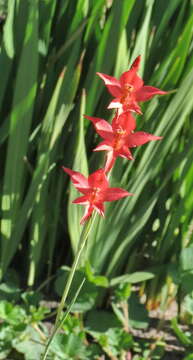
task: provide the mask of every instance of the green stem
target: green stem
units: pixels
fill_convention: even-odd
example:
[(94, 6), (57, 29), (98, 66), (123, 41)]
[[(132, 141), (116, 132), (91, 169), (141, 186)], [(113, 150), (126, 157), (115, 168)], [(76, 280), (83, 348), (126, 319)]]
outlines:
[(80, 258), (81, 255), (84, 248), (93, 223), (96, 215), (96, 211), (94, 213), (87, 222), (84, 226), (82, 230), (76, 255), (75, 256), (73, 264), (69, 273), (60, 304), (58, 308), (55, 324), (53, 332), (46, 346), (45, 351), (43, 355), (42, 360), (45, 360), (47, 356), (50, 345), (54, 337), (60, 328), (61, 328), (63, 321), (64, 320), (60, 321), (61, 315), (70, 289), (74, 275), (78, 265)]
[(79, 262), (80, 257), (87, 240), (91, 227), (93, 220), (94, 217), (91, 217), (85, 225), (82, 231), (81, 236), (79, 242), (78, 249), (75, 257), (74, 262), (70, 271), (69, 274), (67, 281), (62, 297), (60, 304), (58, 308), (55, 324), (57, 324), (60, 318), (60, 316), (65, 305), (66, 300), (70, 289), (75, 272)]
[(81, 283), (70, 305), (68, 309), (64, 315), (61, 321), (59, 321), (57, 325), (55, 325), (54, 329), (50, 337), (46, 346), (45, 351), (43, 355), (42, 360), (46, 360), (46, 358), (48, 354), (49, 348), (54, 337), (63, 324), (71, 310), (71, 309), (75, 302), (85, 281), (85, 278), (84, 278)]

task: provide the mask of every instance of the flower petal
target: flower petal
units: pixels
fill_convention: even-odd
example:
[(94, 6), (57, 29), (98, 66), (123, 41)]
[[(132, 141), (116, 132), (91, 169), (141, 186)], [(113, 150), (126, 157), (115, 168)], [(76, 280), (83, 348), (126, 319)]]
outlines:
[(122, 88), (123, 89), (124, 89), (126, 85), (130, 85), (134, 87), (135, 91), (136, 90), (140, 89), (143, 85), (144, 82), (143, 81), (135, 72), (134, 70), (131, 70), (124, 72), (121, 76), (120, 80)]
[(143, 86), (142, 88), (136, 91), (135, 95), (136, 101), (146, 101), (152, 98), (153, 96), (158, 95), (164, 95), (168, 93), (166, 92), (161, 90), (155, 87), (149, 86)]
[(124, 145), (120, 150), (118, 155), (121, 157), (126, 158), (130, 160), (133, 160), (134, 159), (131, 152), (128, 148), (128, 146)]
[(97, 202), (99, 203), (94, 203), (93, 206), (98, 213), (102, 216), (104, 217), (104, 206), (102, 202)]
[(131, 66), (131, 69), (134, 69), (136, 73), (138, 71), (141, 59), (141, 55), (138, 55), (138, 56), (133, 62)]
[(136, 126), (136, 121), (134, 117), (132, 115), (130, 111), (128, 111), (114, 117), (112, 121), (112, 125), (113, 131), (117, 131), (117, 129), (121, 129), (125, 130), (128, 135), (131, 131), (135, 130)]
[(100, 143), (93, 151), (111, 151), (113, 147), (110, 142), (109, 144), (107, 141), (104, 141)]
[(90, 203), (88, 199), (88, 196), (83, 196), (79, 197), (72, 201), (72, 203), (77, 204), (84, 205), (88, 205)]
[(81, 224), (85, 223), (86, 220), (91, 216), (94, 209), (92, 205), (88, 205), (87, 207), (86, 205), (84, 216), (81, 218), (80, 223)]
[(87, 191), (89, 188), (88, 179), (83, 175), (79, 172), (77, 172), (65, 167), (62, 167), (63, 170), (71, 177), (71, 181), (72, 181), (74, 186), (81, 192), (84, 193), (86, 189)]
[(144, 144), (150, 141), (155, 140), (161, 140), (162, 138), (163, 137), (156, 136), (148, 133), (142, 132), (138, 132), (131, 134), (127, 136), (128, 143), (127, 143), (129, 148), (139, 146)]
[(89, 186), (92, 188), (97, 188), (103, 190), (107, 188), (109, 186), (107, 178), (105, 174), (104, 169), (98, 169), (98, 170), (89, 175), (88, 180)]
[(122, 113), (129, 112), (127, 111), (134, 112), (135, 112), (139, 114), (142, 114), (141, 108), (140, 107), (136, 101), (132, 99), (132, 102), (131, 99), (128, 103), (125, 101), (122, 108), (122, 110), (121, 112), (119, 108), (118, 112), (119, 110), (119, 114)]
[(112, 100), (109, 104), (107, 108), (109, 109), (118, 108), (122, 108), (121, 98), (116, 98)]
[(119, 188), (108, 188), (105, 192), (104, 202), (105, 201), (112, 201), (117, 200), (124, 197), (131, 196), (134, 194), (130, 193), (123, 189)]
[(120, 81), (115, 78), (111, 76), (101, 73), (97, 72), (96, 74), (104, 81), (109, 91), (112, 95), (116, 97), (121, 96), (121, 87), (119, 82)]
[(131, 66), (131, 68), (127, 71), (122, 74), (120, 78), (121, 87), (124, 89), (125, 89), (125, 85), (129, 85), (128, 84), (132, 85), (135, 89), (139, 89), (142, 85), (143, 87), (143, 80), (136, 74), (139, 68), (140, 62), (140, 58), (141, 60), (140, 54), (135, 60)]
[(93, 124), (97, 133), (103, 138), (108, 140), (112, 140), (113, 138), (113, 132), (112, 127), (108, 122), (103, 119), (98, 118), (94, 117), (92, 117), (84, 115), (84, 117), (91, 121)]

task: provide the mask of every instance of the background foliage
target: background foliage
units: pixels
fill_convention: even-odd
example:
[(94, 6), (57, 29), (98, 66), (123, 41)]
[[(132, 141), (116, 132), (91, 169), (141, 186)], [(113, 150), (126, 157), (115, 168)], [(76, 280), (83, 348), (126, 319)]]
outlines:
[[(116, 0), (112, 1), (98, 0), (59, 1), (53, 0), (37, 1), (8, 0), (0, 2), (1, 27), (0, 40), (1, 44), (0, 61), (1, 76), (0, 89), (0, 116), (1, 176), (0, 182), (1, 196), (1, 243), (0, 266), (1, 278), (5, 275), (8, 268), (15, 268), (24, 285), (33, 285), (45, 280), (62, 264), (70, 264), (77, 245), (81, 229), (79, 225), (82, 208), (71, 204), (76, 195), (76, 190), (69, 185), (67, 177), (61, 170), (62, 164), (85, 174), (102, 166), (102, 156), (93, 154), (92, 150), (98, 140), (84, 114), (110, 119), (113, 113), (106, 109), (110, 97), (99, 78), (95, 75), (96, 71), (118, 76), (127, 69), (136, 56), (141, 54), (142, 60), (140, 72), (146, 83), (170, 91), (166, 97), (157, 97), (143, 105), (144, 116), (137, 117), (138, 128), (164, 137), (163, 141), (146, 145), (134, 153), (135, 161), (118, 160), (112, 174), (111, 186), (121, 186), (136, 195), (108, 206), (105, 220), (98, 219), (88, 245), (87, 254), (94, 271), (111, 279), (121, 275), (144, 270), (151, 272), (155, 277), (142, 287), (142, 292), (146, 292), (150, 308), (176, 291), (171, 291), (171, 279), (178, 289), (182, 298), (193, 288), (180, 289), (186, 275), (189, 285), (192, 279), (193, 262), (187, 263), (186, 249), (192, 257), (193, 171), (192, 121), (193, 65), (193, 5), (191, 0), (169, 0), (166, 5), (163, 0)], [(156, 299), (162, 290), (162, 299)]]

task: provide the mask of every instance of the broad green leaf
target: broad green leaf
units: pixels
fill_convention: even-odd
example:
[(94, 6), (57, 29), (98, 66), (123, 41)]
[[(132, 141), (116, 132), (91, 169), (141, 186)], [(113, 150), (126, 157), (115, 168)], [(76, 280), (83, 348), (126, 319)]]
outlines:
[(149, 29), (151, 17), (151, 15), (154, 3), (154, 0), (146, 1), (147, 10), (145, 14), (145, 18), (143, 22), (143, 25), (138, 33), (136, 40), (135, 46), (133, 52), (132, 51), (131, 64), (134, 61), (137, 56), (142, 55), (142, 59), (140, 69), (140, 74), (142, 75), (144, 71), (145, 61), (146, 54), (146, 50), (149, 39)]
[(4, 28), (4, 43), (7, 54), (10, 57), (8, 58), (13, 58), (14, 54), (14, 38), (13, 34), (14, 30), (14, 20), (15, 4), (15, 0), (9, 0), (8, 2), (7, 17), (6, 22)]
[(121, 324), (117, 319), (113, 313), (107, 311), (101, 310), (102, 311), (97, 310), (93, 310), (88, 313), (85, 324), (89, 331), (91, 331), (99, 333), (103, 333), (107, 331), (109, 330), (107, 329), (121, 327)]
[(186, 271), (193, 270), (193, 245), (183, 249), (180, 256), (180, 263), (181, 269), (182, 271)]
[(186, 294), (191, 294), (193, 290), (193, 271), (187, 271), (189, 272), (182, 273), (181, 278), (181, 286), (183, 290), (185, 293)]
[(44, 349), (44, 345), (42, 344), (40, 335), (32, 326), (28, 326), (25, 332), (22, 340), (18, 338), (14, 339), (13, 344), (13, 348), (17, 350), (20, 353), (24, 354), (26, 360), (33, 360), (35, 357), (36, 359), (40, 358), (42, 353)]
[(149, 272), (138, 272), (131, 274), (127, 274), (114, 278), (110, 281), (110, 285), (113, 286), (117, 285), (117, 284), (125, 282), (132, 283), (136, 283), (148, 280), (153, 278), (154, 276), (154, 274)]
[[(42, 177), (44, 177), (50, 167), (50, 163), (52, 164), (55, 159), (52, 160), (51, 153), (59, 136), (70, 111), (72, 107), (63, 105), (57, 114), (58, 105), (60, 93), (63, 83), (63, 76), (60, 76), (57, 83), (55, 90), (48, 109), (46, 114), (42, 125), (42, 129), (41, 140), (39, 144), (39, 156), (37, 166), (37, 168), (42, 161), (42, 157), (45, 152), (45, 160), (44, 167), (42, 170)], [(45, 228), (46, 220), (43, 214), (46, 207), (46, 197), (48, 189), (48, 181), (42, 183), (42, 186), (39, 186), (38, 191), (36, 195), (32, 220), (31, 239), (31, 246), (30, 255), (31, 261), (28, 281), (29, 285), (33, 284), (35, 279), (36, 267), (39, 261), (42, 247), (46, 232), (46, 226)]]
[(51, 345), (50, 350), (51, 351), (58, 355), (61, 359), (68, 359), (70, 360), (75, 358), (78, 352), (79, 359), (80, 359), (84, 360), (87, 352), (86, 347), (83, 342), (81, 335), (75, 334), (66, 335), (64, 334), (57, 334), (54, 339)]
[(99, 21), (99, 17), (101, 16), (103, 9), (103, 8), (105, 4), (105, 0), (99, 0), (96, 2), (94, 2), (94, 5), (91, 13), (89, 17), (87, 26), (85, 32), (84, 39), (84, 43), (86, 44), (91, 35), (93, 30), (94, 30), (94, 25), (98, 23), (96, 22)]
[[(83, 90), (82, 94), (80, 106), (79, 117), (77, 124), (75, 125), (76, 131), (76, 136), (75, 157), (72, 165), (73, 170), (78, 171), (87, 177), (88, 175), (88, 168), (86, 150), (85, 146), (84, 131), (84, 123), (85, 119), (84, 118), (86, 102), (86, 94)], [(72, 203), (73, 200), (79, 196), (79, 192), (75, 189), (72, 183), (70, 183), (70, 189), (68, 209), (68, 223), (71, 240), (72, 247), (74, 252), (76, 251), (80, 237), (81, 232), (82, 228), (82, 225), (80, 225), (80, 220), (83, 215), (84, 209), (80, 206)]]
[[(176, 84), (180, 76), (188, 54), (190, 45), (192, 39), (193, 31), (193, 12), (184, 30), (182, 35), (180, 37), (178, 44), (178, 46), (176, 47), (171, 55), (171, 58), (170, 69), (167, 76), (166, 77), (163, 82), (163, 86), (169, 82), (170, 83)], [(171, 63), (174, 62), (174, 64)]]
[(121, 36), (118, 49), (117, 54), (116, 64), (114, 74), (115, 72), (115, 77), (119, 77), (121, 73), (123, 73), (128, 67), (128, 58), (129, 60), (128, 51), (127, 36), (126, 29), (124, 29)]
[[(75, 303), (72, 307), (72, 311), (76, 312), (81, 312), (81, 313), (89, 310), (93, 308), (98, 294), (99, 290), (96, 285), (86, 280), (79, 294), (78, 298)], [(77, 289), (84, 277), (84, 273), (80, 271), (76, 271), (74, 280), (73, 281), (67, 301), (68, 304), (72, 301), (76, 293)], [(62, 271), (59, 275), (55, 282), (55, 289), (56, 293), (60, 296), (62, 296), (67, 279), (68, 272), (66, 271)]]
[(142, 329), (146, 329), (148, 327), (149, 321), (148, 317), (148, 313), (144, 305), (139, 302), (139, 300), (135, 294), (133, 293), (129, 299), (129, 307), (128, 305), (129, 311), (129, 326), (136, 328)]
[(47, 52), (50, 40), (50, 36), (51, 28), (52, 24), (57, 1), (55, 0), (47, 0), (45, 1), (39, 3), (39, 4), (41, 24), (40, 29), (40, 36), (41, 42), (42, 40), (45, 45), (46, 49), (46, 54)]
[(183, 306), (185, 310), (186, 311), (190, 314), (193, 315), (193, 299), (191, 295), (187, 295), (184, 299)]

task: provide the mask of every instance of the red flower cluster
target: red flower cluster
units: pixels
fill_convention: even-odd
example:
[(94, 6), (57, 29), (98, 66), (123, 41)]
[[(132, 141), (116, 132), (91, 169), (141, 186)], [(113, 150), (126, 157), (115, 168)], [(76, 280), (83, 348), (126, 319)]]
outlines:
[(111, 94), (115, 97), (110, 103), (108, 107), (117, 109), (111, 125), (104, 119), (86, 116), (93, 124), (96, 131), (104, 140), (93, 151), (107, 151), (106, 161), (104, 169), (100, 169), (91, 174), (87, 179), (80, 173), (67, 168), (62, 169), (70, 175), (74, 186), (84, 195), (73, 201), (73, 203), (85, 205), (85, 213), (81, 220), (81, 225), (89, 218), (95, 209), (100, 215), (104, 216), (104, 202), (117, 200), (127, 196), (134, 195), (120, 188), (110, 188), (106, 174), (111, 170), (118, 156), (132, 160), (133, 158), (130, 148), (142, 145), (152, 140), (159, 140), (163, 138), (144, 132), (134, 132), (136, 125), (136, 121), (131, 112), (142, 113), (138, 102), (143, 102), (148, 100), (158, 94), (162, 95), (167, 93), (166, 92), (151, 86), (144, 86), (143, 81), (137, 74), (140, 62), (140, 56), (138, 56), (132, 65), (130, 69), (121, 75), (120, 80), (105, 74), (97, 73), (104, 81), (106, 86)]

